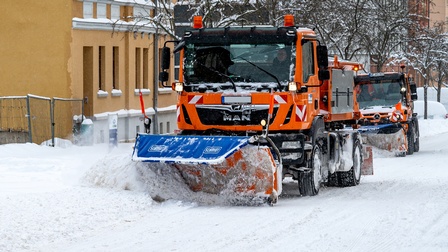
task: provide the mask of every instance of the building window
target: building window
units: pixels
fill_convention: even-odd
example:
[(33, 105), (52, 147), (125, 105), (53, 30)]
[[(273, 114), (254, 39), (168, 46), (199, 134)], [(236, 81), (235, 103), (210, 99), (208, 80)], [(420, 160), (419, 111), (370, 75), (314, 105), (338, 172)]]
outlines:
[(84, 1), (83, 4), (83, 18), (87, 19), (88, 18), (93, 18), (93, 2), (88, 2)]
[(111, 18), (112, 20), (116, 20), (120, 19), (120, 6), (118, 5), (111, 5)]
[(170, 127), (170, 122), (167, 122), (166, 125), (166, 132), (169, 133), (171, 132)]
[(159, 134), (163, 134), (163, 122), (160, 122), (159, 125)]
[(180, 70), (179, 66), (177, 66), (174, 68), (175, 80), (176, 82), (179, 81), (179, 76)]
[(99, 61), (98, 70), (99, 68), (98, 76), (99, 90), (101, 90), (105, 91), (105, 48), (104, 46), (100, 46), (99, 49), (99, 58), (98, 56)]
[(143, 51), (143, 89), (148, 89), (149, 79), (149, 50), (148, 48), (144, 48)]
[(106, 6), (108, 6), (104, 3), (97, 3), (97, 18), (106, 18), (107, 11)]
[(113, 47), (113, 55), (112, 60), (113, 58), (112, 67), (112, 81), (113, 89), (120, 89), (119, 84), (119, 47)]
[(180, 65), (180, 54), (175, 54), (174, 59), (174, 77), (175, 81), (179, 81)]
[(135, 89), (141, 89), (141, 48), (136, 48), (135, 53)]
[(149, 12), (142, 7), (136, 6), (134, 6), (133, 11), (134, 21), (136, 22), (140, 22), (143, 18), (144, 17), (150, 16)]

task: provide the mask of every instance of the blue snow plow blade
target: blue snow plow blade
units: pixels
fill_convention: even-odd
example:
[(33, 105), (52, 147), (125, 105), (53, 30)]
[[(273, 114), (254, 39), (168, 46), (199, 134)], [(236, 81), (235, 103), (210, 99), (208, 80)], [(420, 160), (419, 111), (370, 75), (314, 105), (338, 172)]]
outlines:
[(248, 144), (249, 137), (225, 136), (206, 136), (166, 135), (158, 135), (138, 134), (136, 141), (133, 156), (134, 161), (152, 162), (175, 163), (206, 164), (218, 164), (222, 162), (229, 156), (244, 146)]
[(387, 129), (395, 128), (397, 127), (393, 124), (381, 124), (377, 125), (369, 125), (361, 126), (358, 130), (359, 132), (368, 134), (369, 133), (375, 134), (376, 133), (381, 133)]

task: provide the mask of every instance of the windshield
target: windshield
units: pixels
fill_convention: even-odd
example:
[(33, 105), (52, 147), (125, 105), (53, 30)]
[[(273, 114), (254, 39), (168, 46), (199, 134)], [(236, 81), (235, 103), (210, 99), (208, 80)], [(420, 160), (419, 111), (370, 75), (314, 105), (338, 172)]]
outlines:
[(190, 44), (185, 47), (184, 72), (184, 78), (186, 86), (191, 91), (215, 92), (230, 89), (237, 90), (268, 91), (272, 88), (277, 89), (286, 89), (288, 80), (292, 79), (295, 59), (295, 53), (293, 45), (281, 44), (232, 44), (225, 46), (201, 46)]
[(401, 87), (401, 81), (398, 79), (394, 80), (384, 80), (366, 81), (358, 82), (355, 89), (357, 94), (357, 100), (359, 104), (360, 108), (366, 108), (374, 106), (378, 106), (391, 107), (396, 105), (402, 98), (402, 94), (400, 93)]

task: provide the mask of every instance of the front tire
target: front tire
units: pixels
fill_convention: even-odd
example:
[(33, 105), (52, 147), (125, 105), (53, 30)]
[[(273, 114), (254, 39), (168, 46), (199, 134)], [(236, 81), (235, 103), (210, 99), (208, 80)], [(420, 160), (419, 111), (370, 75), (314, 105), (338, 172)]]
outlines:
[(362, 157), (362, 149), (361, 145), (358, 140), (354, 143), (352, 157), (353, 161), (353, 165), (351, 169), (349, 171), (345, 172), (340, 172), (338, 173), (339, 177), (339, 182), (342, 187), (357, 186), (360, 182), (361, 175)]
[(301, 195), (306, 196), (314, 196), (318, 194), (320, 188), (322, 177), (322, 164), (323, 158), (322, 147), (318, 144), (316, 144), (313, 149), (311, 160), (311, 169), (309, 170), (301, 171), (299, 174), (299, 188)]
[(414, 118), (414, 127), (415, 133), (414, 138), (415, 136), (414, 148), (414, 152), (419, 152), (419, 129), (418, 118)]
[(414, 153), (415, 149), (415, 128), (414, 123), (410, 123), (409, 125), (408, 123), (408, 131), (406, 135), (407, 135), (407, 155), (411, 155)]

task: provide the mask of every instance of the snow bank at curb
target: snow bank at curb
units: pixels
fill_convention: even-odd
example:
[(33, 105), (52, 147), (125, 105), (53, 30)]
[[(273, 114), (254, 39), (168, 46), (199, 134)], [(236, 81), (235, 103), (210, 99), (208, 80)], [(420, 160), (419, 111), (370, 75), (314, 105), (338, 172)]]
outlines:
[(143, 183), (139, 178), (140, 174), (138, 172), (136, 168), (137, 164), (131, 161), (131, 156), (128, 154), (114, 155), (110, 154), (105, 157), (101, 159), (92, 166), (86, 173), (83, 178), (84, 181), (90, 184), (100, 187), (112, 188), (124, 190), (140, 191), (144, 191), (145, 188)]
[(199, 192), (193, 192), (187, 185), (177, 169), (166, 164), (162, 163), (136, 162), (131, 160), (131, 153), (112, 153), (99, 160), (86, 171), (85, 175), (81, 178), (81, 183), (91, 186), (106, 188), (110, 188), (116, 190), (127, 190), (141, 192), (149, 195), (154, 201), (161, 202), (168, 200), (172, 200), (192, 203), (192, 202), (206, 205), (213, 204), (227, 204), (226, 198), (221, 195), (216, 195)]
[(87, 170), (82, 179), (81, 183), (98, 187), (135, 191), (149, 194), (155, 201), (162, 202), (169, 199), (182, 200), (192, 200), (194, 194), (184, 182), (177, 170), (165, 164), (157, 163), (152, 163), (136, 162), (131, 160), (131, 153), (115, 153), (110, 154), (99, 160)]
[(420, 119), (419, 122), (420, 136), (423, 137), (437, 135), (439, 134), (448, 132), (448, 119), (430, 119), (424, 120)]

